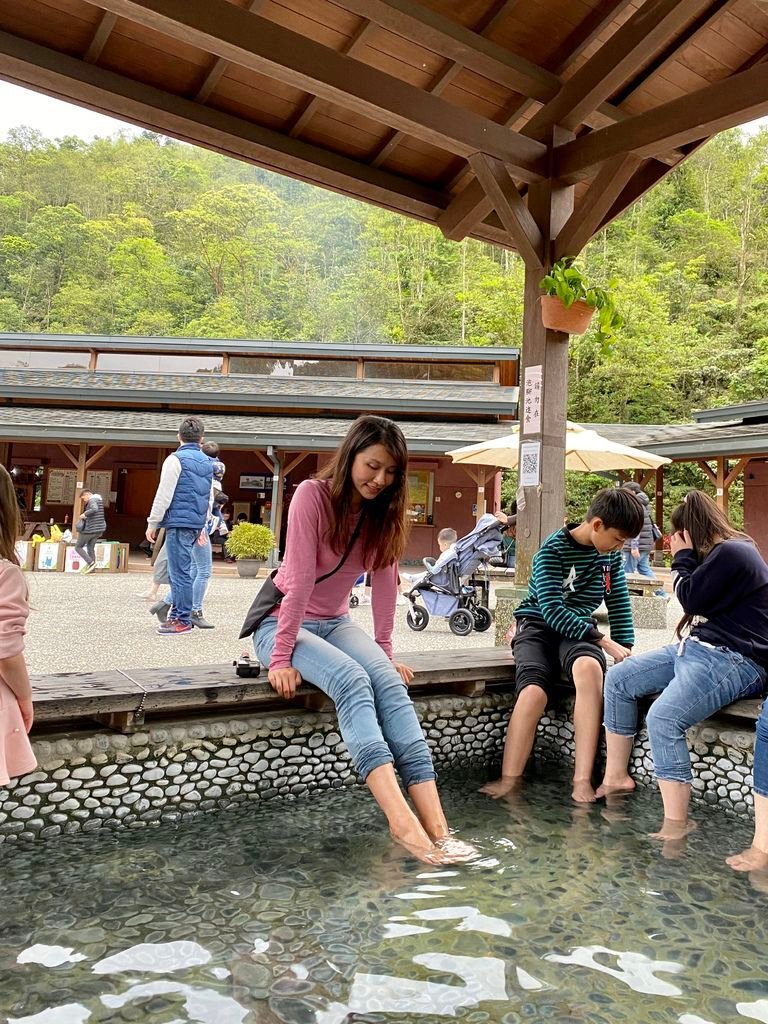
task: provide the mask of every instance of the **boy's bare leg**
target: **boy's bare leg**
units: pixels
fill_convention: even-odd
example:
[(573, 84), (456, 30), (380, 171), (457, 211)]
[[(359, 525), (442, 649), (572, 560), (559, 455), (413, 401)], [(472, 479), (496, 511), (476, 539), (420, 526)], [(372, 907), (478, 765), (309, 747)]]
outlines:
[(736, 871), (765, 871), (768, 867), (768, 798), (755, 792), (754, 797), (755, 823), (755, 830), (752, 845), (740, 853), (726, 858), (726, 862)]
[(664, 818), (660, 831), (650, 834), (652, 838), (663, 839), (681, 839), (697, 826), (688, 819), (688, 810), (690, 801), (691, 787), (690, 783), (685, 783), (659, 779), (659, 785), (664, 807)]
[(518, 696), (508, 726), (503, 757), (501, 778), (480, 788), (480, 792), (495, 798), (501, 797), (520, 785), (523, 773), (534, 744), (537, 726), (547, 704), (546, 690), (534, 684), (525, 687)]
[(628, 736), (612, 733), (606, 730), (606, 765), (603, 779), (595, 794), (598, 798), (615, 793), (630, 792), (635, 789), (635, 784), (628, 771), (628, 766), (634, 744), (634, 736)]
[(575, 751), (575, 762), (572, 797), (576, 801), (582, 803), (595, 802), (596, 796), (592, 784), (592, 776), (602, 721), (602, 698), (603, 670), (601, 664), (593, 657), (579, 657), (574, 661), (572, 673), (576, 694), (574, 713)]

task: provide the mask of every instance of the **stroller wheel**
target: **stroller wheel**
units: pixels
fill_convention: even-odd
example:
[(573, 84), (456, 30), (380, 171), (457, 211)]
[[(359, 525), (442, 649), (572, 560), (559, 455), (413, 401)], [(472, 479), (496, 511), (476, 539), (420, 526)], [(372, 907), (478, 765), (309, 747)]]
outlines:
[(423, 631), (429, 623), (429, 614), (427, 610), (417, 605), (413, 604), (409, 609), (406, 616), (406, 620), (409, 627), (415, 631)]
[(492, 617), (490, 612), (485, 606), (478, 606), (473, 609), (474, 623), (475, 630), (479, 632), (484, 632), (490, 628), (492, 621)]
[(449, 627), (454, 634), (460, 636), (465, 636), (472, 632), (474, 623), (474, 619), (472, 614), (469, 610), (460, 608), (454, 611), (449, 618)]
[(349, 608), (355, 608), (359, 606), (359, 598), (356, 594), (351, 594), (349, 600)]

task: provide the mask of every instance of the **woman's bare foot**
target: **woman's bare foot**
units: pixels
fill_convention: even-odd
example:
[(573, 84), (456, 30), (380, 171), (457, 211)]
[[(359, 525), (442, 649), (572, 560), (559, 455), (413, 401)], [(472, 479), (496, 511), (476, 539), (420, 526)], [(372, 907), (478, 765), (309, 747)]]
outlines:
[(677, 840), (682, 839), (697, 828), (697, 823), (690, 819), (679, 820), (664, 818), (661, 828), (658, 832), (649, 834), (649, 838), (658, 839), (663, 841), (670, 840)]
[(634, 781), (628, 774), (620, 776), (614, 777), (605, 776), (601, 784), (596, 791), (596, 798), (602, 798), (608, 794), (619, 793), (629, 793), (637, 787)]
[(761, 850), (753, 845), (739, 853), (726, 858), (726, 863), (733, 869), (737, 871), (765, 871), (768, 867), (768, 852)]
[(593, 803), (596, 799), (596, 793), (592, 786), (590, 779), (573, 779), (572, 799), (578, 803)]
[(434, 865), (445, 863), (444, 856), (441, 850), (430, 839), (419, 824), (398, 831), (390, 830), (390, 835), (394, 842), (403, 848), (417, 859), (424, 863)]
[(522, 776), (503, 776), (495, 781), (484, 784), (479, 790), (480, 793), (487, 795), (495, 799), (501, 798), (513, 791), (519, 789), (522, 785)]
[(450, 835), (448, 835), (435, 839), (435, 845), (443, 856), (442, 863), (446, 864), (465, 863), (475, 859), (479, 857), (479, 851), (471, 844)]

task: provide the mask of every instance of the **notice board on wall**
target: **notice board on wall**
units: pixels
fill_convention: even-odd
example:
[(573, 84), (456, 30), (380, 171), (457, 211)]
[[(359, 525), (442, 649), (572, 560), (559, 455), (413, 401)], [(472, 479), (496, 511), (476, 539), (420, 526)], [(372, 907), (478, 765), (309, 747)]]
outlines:
[(50, 468), (48, 471), (45, 504), (59, 504), (72, 506), (74, 502), (76, 486), (76, 470), (65, 468)]
[(86, 476), (85, 487), (93, 492), (102, 496), (105, 506), (109, 506), (110, 497), (110, 493), (112, 489), (112, 470), (88, 470)]

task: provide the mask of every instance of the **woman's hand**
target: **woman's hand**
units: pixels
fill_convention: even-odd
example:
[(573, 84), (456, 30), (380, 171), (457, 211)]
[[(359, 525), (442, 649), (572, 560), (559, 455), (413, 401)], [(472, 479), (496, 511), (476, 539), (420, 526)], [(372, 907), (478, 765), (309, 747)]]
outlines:
[(670, 549), (673, 556), (682, 550), (693, 550), (693, 544), (690, 535), (687, 530), (673, 533), (670, 538)]
[(406, 685), (410, 683), (414, 677), (414, 673), (412, 669), (404, 664), (398, 663), (393, 661), (393, 666), (399, 674)]
[(31, 699), (26, 700), (18, 700), (18, 704), (26, 732), (29, 733), (33, 724), (34, 714), (33, 703)]
[(291, 699), (295, 694), (296, 690), (302, 681), (300, 674), (296, 669), (291, 667), (279, 669), (269, 670), (268, 677), (270, 684), (275, 691), (285, 699)]
[(208, 536), (206, 528), (204, 528), (198, 537), (197, 542), (198, 546), (205, 546)]

